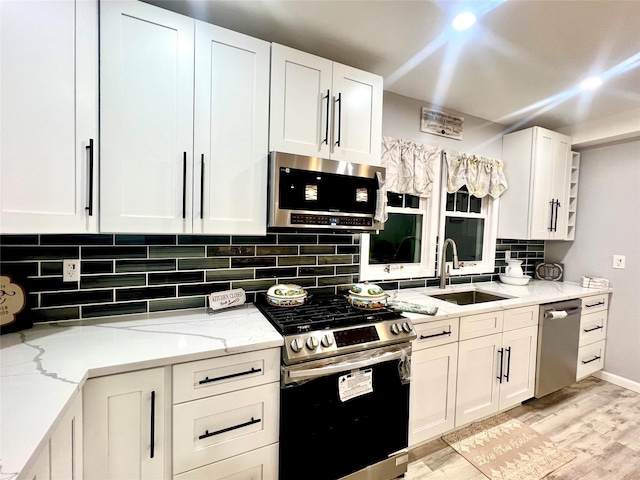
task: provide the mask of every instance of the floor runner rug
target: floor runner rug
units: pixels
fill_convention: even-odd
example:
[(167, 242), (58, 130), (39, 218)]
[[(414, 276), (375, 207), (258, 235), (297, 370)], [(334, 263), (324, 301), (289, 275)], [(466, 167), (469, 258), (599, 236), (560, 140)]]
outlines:
[(485, 420), (471, 424), (459, 430), (443, 436), (443, 440), (447, 443), (491, 480), (538, 480), (576, 457), (573, 453), (557, 445), (525, 424), (507, 414), (499, 414)]

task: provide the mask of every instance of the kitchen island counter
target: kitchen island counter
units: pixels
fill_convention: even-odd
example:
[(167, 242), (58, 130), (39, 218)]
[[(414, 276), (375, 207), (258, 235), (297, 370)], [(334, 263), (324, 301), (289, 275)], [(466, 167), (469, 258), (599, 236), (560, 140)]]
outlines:
[(42, 324), (38, 324), (31, 329), (0, 336), (0, 480), (14, 479), (26, 469), (45, 445), (61, 418), (88, 378), (162, 366), (231, 354), (282, 346), (283, 339), (255, 307), (248, 305), (237, 309), (210, 314), (203, 309), (167, 313), (132, 315), (124, 317)]

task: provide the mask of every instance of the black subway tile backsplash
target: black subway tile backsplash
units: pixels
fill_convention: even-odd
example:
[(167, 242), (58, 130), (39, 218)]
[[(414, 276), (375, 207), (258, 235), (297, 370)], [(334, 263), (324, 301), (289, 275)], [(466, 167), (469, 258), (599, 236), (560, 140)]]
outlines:
[[(233, 288), (244, 288), (249, 302), (276, 283), (298, 283), (315, 295), (342, 292), (359, 279), (359, 251), (360, 235), (352, 234), (302, 231), (298, 233), (271, 232), (265, 236), (171, 235), (0, 235), (0, 272), (19, 276), (24, 279), (33, 307), (32, 314), (35, 322), (50, 322), (126, 314), (201, 308), (206, 306), (206, 296), (210, 293)], [(505, 252), (510, 250), (512, 258), (522, 259), (524, 272), (532, 276), (536, 264), (544, 260), (544, 241), (498, 239), (496, 250), (496, 268), (495, 273), (451, 278), (453, 284), (496, 280), (505, 267)], [(408, 280), (388, 281), (371, 281), (388, 290), (439, 285), (439, 278), (416, 278)], [(63, 259), (81, 259), (80, 282), (62, 282), (62, 263)]]

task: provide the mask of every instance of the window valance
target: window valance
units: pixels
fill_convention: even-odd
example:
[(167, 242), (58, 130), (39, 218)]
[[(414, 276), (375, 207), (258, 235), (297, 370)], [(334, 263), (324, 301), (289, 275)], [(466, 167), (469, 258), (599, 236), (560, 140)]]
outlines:
[(426, 198), (431, 196), (432, 187), (435, 177), (441, 152), (440, 148), (391, 137), (382, 137), (382, 164), (386, 169), (386, 189), (393, 192), (414, 195)]
[(508, 187), (505, 176), (503, 172), (503, 162), (497, 159), (467, 154), (455, 151), (447, 150), (444, 154), (446, 161), (448, 170), (447, 179), (447, 193), (453, 193), (457, 191), (462, 187), (466, 185), (470, 193), (474, 196), (480, 198), (489, 195), (494, 198), (498, 198)]

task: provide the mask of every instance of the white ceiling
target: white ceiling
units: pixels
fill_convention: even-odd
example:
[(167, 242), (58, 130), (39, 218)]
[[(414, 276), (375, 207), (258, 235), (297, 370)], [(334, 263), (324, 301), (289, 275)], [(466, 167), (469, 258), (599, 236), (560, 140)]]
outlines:
[[(510, 0), (504, 1), (366, 0), (145, 0), (151, 3), (271, 42), (279, 43), (384, 76), (385, 90), (509, 126), (540, 126), (556, 129), (640, 108), (640, 0)], [(619, 68), (627, 62), (627, 70), (610, 78), (593, 93), (576, 92), (575, 86), (588, 76)], [(466, 7), (483, 13), (470, 31), (454, 33), (449, 27), (451, 18)]]

